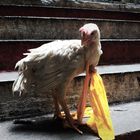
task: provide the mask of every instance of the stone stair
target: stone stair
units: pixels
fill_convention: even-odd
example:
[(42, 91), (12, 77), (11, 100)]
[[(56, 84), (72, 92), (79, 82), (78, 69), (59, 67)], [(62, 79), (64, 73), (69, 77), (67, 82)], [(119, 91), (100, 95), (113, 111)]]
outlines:
[[(71, 140), (71, 139), (75, 140), (79, 139), (84, 140), (99, 140), (99, 137), (98, 137), (94, 134), (90, 132), (89, 128), (80, 126), (82, 127), (79, 128), (84, 132), (82, 136), (80, 135), (76, 132), (70, 129), (64, 129), (62, 126), (61, 122), (56, 121), (52, 120), (52, 114), (50, 115), (51, 114), (47, 115), (39, 116), (28, 118), (26, 118), (14, 120), (14, 124), (13, 125), (13, 121), (6, 121), (0, 122), (0, 128), (1, 126), (0, 133), (0, 138), (3, 140), (14, 140), (18, 138), (18, 139), (23, 140), (27, 139), (30, 140), (39, 140), (37, 139), (44, 140), (48, 139), (51, 140), (66, 140), (64, 139)], [(140, 113), (140, 102), (131, 102), (133, 103), (128, 103), (115, 105), (110, 107), (111, 114), (115, 133), (115, 140), (139, 140), (140, 136), (140, 121), (139, 117)], [(86, 118), (85, 118), (83, 119), (88, 119)]]
[[(0, 4), (0, 51), (0, 100), (0, 120), (25, 117), (48, 114), (53, 112), (51, 95), (45, 94), (47, 95), (26, 95), (22, 97), (14, 96), (12, 95), (11, 88), (13, 81), (17, 76), (17, 72), (14, 71), (14, 66), (17, 61), (23, 57), (22, 53), (27, 51), (27, 49), (37, 47), (45, 43), (58, 39), (79, 39), (79, 35), (78, 31), (79, 27), (86, 23), (93, 22), (97, 24), (101, 31), (101, 41), (104, 54), (103, 55), (97, 68), (104, 81), (107, 92), (108, 99), (110, 104), (115, 103), (131, 102), (132, 101), (140, 100), (140, 33), (140, 23), (139, 10), (138, 6), (131, 8), (127, 8), (121, 5), (112, 7), (112, 6), (103, 5), (99, 7), (99, 4), (93, 4), (93, 8), (85, 3), (85, 7), (81, 4), (77, 4), (77, 7), (71, 4), (60, 5), (60, 3), (56, 5), (43, 5), (39, 3), (29, 4), (12, 4), (7, 0), (8, 5), (1, 1)], [(85, 75), (83, 74), (74, 79), (68, 91), (69, 95), (67, 99), (71, 109), (76, 109), (78, 99), (80, 94), (81, 94), (83, 82)]]

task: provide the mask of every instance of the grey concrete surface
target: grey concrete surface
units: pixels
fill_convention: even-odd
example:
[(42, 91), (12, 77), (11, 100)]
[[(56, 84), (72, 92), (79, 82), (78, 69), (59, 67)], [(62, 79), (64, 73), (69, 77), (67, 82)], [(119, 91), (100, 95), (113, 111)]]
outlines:
[[(61, 122), (57, 121), (53, 121), (52, 118), (44, 116), (40, 116), (42, 117), (38, 117), (30, 119), (26, 119), (24, 120), (29, 120), (33, 122), (34, 123), (18, 124), (13, 124), (13, 121), (10, 121), (0, 122), (0, 140), (14, 140), (18, 139), (23, 140), (69, 140), (79, 140), (77, 139), (84, 140), (93, 140), (100, 139), (92, 133), (86, 128), (81, 127), (79, 128), (83, 130), (84, 134), (82, 135), (77, 134), (76, 132), (70, 129), (66, 129), (62, 128), (62, 126)], [(137, 132), (137, 138), (134, 139), (137, 140), (140, 138), (140, 100), (139, 102), (135, 102), (111, 106), (110, 108), (113, 124), (116, 136), (132, 132)]]
[(140, 100), (139, 102), (135, 102), (123, 104), (115, 105), (110, 108), (111, 112), (112, 119), (113, 121), (113, 125), (115, 130), (115, 134), (118, 135), (126, 133), (135, 131), (140, 130)]

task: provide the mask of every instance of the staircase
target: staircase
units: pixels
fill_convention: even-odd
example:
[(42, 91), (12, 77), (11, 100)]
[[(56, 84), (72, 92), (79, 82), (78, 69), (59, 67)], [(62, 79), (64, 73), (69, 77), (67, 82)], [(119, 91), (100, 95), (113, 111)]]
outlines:
[[(14, 69), (15, 63), (23, 57), (22, 53), (27, 52), (27, 49), (37, 47), (45, 43), (47, 43), (56, 39), (79, 39), (79, 34), (78, 30), (83, 24), (92, 22), (97, 24), (101, 31), (101, 40), (102, 48), (104, 53), (97, 68), (104, 81), (107, 92), (108, 99), (110, 104), (115, 103), (120, 103), (136, 101), (140, 101), (140, 23), (139, 8), (127, 8), (124, 6), (111, 6), (103, 5), (99, 7), (97, 3), (86, 6), (78, 4), (78, 7), (71, 3), (69, 4), (44, 5), (37, 3), (32, 5), (28, 4), (5, 4), (1, 2), (0, 9), (0, 84), (0, 105), (0, 120), (7, 119), (25, 117), (47, 114), (53, 112), (51, 95), (46, 94), (46, 95), (37, 94), (31, 95), (26, 95), (22, 97), (17, 96), (13, 97), (11, 90), (13, 80), (17, 77), (17, 73)], [(69, 95), (67, 99), (71, 109), (76, 109), (78, 99), (80, 94), (81, 94), (83, 81), (85, 74), (82, 74), (74, 79), (68, 91)]]

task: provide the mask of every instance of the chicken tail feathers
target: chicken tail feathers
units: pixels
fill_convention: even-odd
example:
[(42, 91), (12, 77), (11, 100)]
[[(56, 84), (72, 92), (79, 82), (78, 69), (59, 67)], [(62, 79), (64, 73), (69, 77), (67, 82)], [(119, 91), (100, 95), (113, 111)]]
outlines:
[(15, 80), (13, 84), (12, 89), (14, 96), (17, 92), (19, 95), (20, 96), (21, 96), (23, 92), (24, 87), (23, 89), (24, 86), (23, 81), (24, 81), (23, 78), (24, 80), (23, 75), (22, 73), (21, 73), (18, 78), (18, 79)]
[(26, 70), (27, 72), (26, 66), (23, 60), (23, 59), (19, 61), (18, 61), (15, 66), (15, 69), (17, 69), (19, 73), (18, 76), (18, 77), (14, 82), (12, 88), (13, 94), (17, 94), (18, 93), (20, 97), (23, 93), (27, 92), (26, 91), (26, 81), (27, 81), (25, 76)]

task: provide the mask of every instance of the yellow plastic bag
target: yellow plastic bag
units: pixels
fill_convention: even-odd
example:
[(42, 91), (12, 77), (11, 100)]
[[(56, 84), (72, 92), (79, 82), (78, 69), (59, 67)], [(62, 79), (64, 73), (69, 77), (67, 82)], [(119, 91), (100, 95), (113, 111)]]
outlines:
[[(98, 73), (93, 73), (92, 78), (91, 76), (91, 81), (90, 85), (89, 94), (90, 103), (93, 111), (88, 121), (87, 120), (87, 125), (94, 131), (98, 132), (98, 135), (104, 140), (111, 140), (115, 139), (114, 136), (114, 132), (110, 115), (110, 112), (106, 95), (106, 93), (102, 79)], [(89, 112), (87, 111), (85, 111), (85, 114)]]
[[(86, 75), (87, 74), (85, 79), (84, 84), (83, 90), (78, 107), (77, 114), (77, 116), (78, 120), (81, 124), (83, 116), (88, 116), (89, 118), (86, 123), (94, 132), (98, 133), (98, 134), (102, 140), (111, 140), (115, 139), (114, 134), (114, 132), (111, 119), (110, 114), (106, 93), (102, 79), (98, 73), (89, 74), (89, 70), (87, 65)], [(88, 95), (90, 100), (91, 107), (86, 107), (86, 103), (87, 99)], [(90, 82), (89, 96), (88, 94), (88, 88), (89, 80)], [(90, 80), (91, 79), (91, 82)]]

